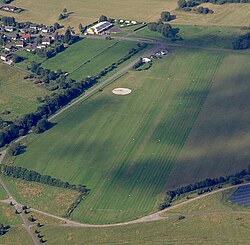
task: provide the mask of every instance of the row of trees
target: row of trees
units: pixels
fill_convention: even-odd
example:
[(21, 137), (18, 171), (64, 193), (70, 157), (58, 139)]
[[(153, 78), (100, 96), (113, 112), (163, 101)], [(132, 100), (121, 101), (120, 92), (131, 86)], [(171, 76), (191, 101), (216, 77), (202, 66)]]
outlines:
[(173, 27), (169, 24), (166, 24), (160, 21), (158, 22), (149, 22), (148, 25), (149, 30), (156, 32), (162, 33), (161, 34), (165, 37), (173, 39), (171, 40), (176, 40), (178, 38), (177, 35), (179, 33), (179, 29), (177, 28), (171, 28)]
[(78, 185), (71, 184), (67, 182), (52, 177), (47, 175), (42, 175), (39, 173), (35, 171), (20, 167), (13, 166), (1, 164), (0, 167), (2, 174), (10, 177), (22, 179), (28, 181), (36, 182), (49, 185), (68, 189), (75, 190), (85, 195), (89, 193), (90, 190), (85, 186), (80, 184)]
[(236, 40), (232, 43), (233, 49), (239, 50), (240, 49), (246, 49), (250, 48), (250, 33), (246, 34), (242, 36), (241, 36)]
[(180, 9), (184, 11), (191, 11), (196, 12), (202, 14), (209, 14), (213, 13), (213, 11), (206, 7), (202, 7), (200, 6), (196, 8), (193, 8), (201, 4), (203, 2), (192, 0), (178, 0), (178, 4), (179, 8)]
[[(86, 90), (88, 89), (98, 82), (98, 79), (105, 75), (111, 71), (147, 46), (147, 44), (138, 44), (136, 48), (131, 49), (128, 54), (119, 60), (115, 63), (106, 68), (95, 76), (86, 78), (79, 82), (72, 80), (67, 80), (65, 76), (62, 75), (58, 77), (59, 85), (62, 86), (57, 93), (52, 93), (51, 96), (47, 96), (42, 100), (42, 104), (37, 108), (36, 112), (23, 115), (16, 118), (11, 122), (2, 122), (2, 127), (0, 127), (0, 147), (4, 146), (8, 144), (20, 136), (25, 134), (31, 129), (38, 133), (40, 133), (48, 129), (50, 125), (49, 124), (46, 118), (53, 114), (61, 108), (80, 95)], [(54, 75), (50, 70), (46, 71), (38, 65), (37, 66), (33, 66), (32, 71), (37, 72), (37, 74), (45, 74), (50, 77)]]
[(160, 209), (164, 209), (170, 206), (174, 198), (175, 198), (180, 195), (195, 191), (197, 190), (199, 195), (200, 194), (201, 194), (212, 190), (214, 187), (219, 185), (221, 188), (222, 184), (229, 183), (229, 182), (233, 185), (235, 185), (241, 183), (241, 179), (245, 176), (249, 174), (250, 174), (250, 164), (248, 168), (249, 169), (245, 169), (235, 174), (229, 176), (216, 178), (212, 179), (206, 179), (202, 181), (194, 183), (195, 184), (190, 184), (186, 186), (178, 188), (175, 190), (169, 191), (166, 193), (165, 202), (160, 205)]

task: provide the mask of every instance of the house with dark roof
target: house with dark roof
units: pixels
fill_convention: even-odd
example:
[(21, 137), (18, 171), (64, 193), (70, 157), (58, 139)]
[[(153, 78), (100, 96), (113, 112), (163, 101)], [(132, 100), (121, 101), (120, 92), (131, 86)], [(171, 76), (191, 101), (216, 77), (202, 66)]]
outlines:
[(9, 52), (14, 48), (12, 44), (10, 43), (9, 43), (5, 45), (4, 49)]
[(24, 43), (22, 40), (18, 40), (20, 41), (16, 41), (15, 46), (18, 47), (22, 47), (23, 48), (25, 44)]

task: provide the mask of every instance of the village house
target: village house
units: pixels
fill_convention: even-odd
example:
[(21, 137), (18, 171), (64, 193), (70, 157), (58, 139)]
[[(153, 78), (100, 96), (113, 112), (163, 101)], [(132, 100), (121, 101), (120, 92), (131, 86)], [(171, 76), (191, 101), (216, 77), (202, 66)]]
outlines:
[(11, 52), (9, 51), (12, 51), (13, 47), (14, 46), (10, 43), (7, 43), (9, 44), (6, 44), (5, 49), (4, 47), (5, 51)]
[(14, 6), (6, 5), (3, 5), (2, 8), (3, 10), (11, 12), (14, 12), (18, 9)]
[(37, 24), (32, 24), (34, 23), (30, 24), (29, 28), (35, 30), (37, 30)]
[(1, 58), (0, 56), (1, 60), (6, 61), (7, 61), (7, 60), (10, 55), (8, 54), (3, 53), (2, 55), (1, 53)]
[(25, 33), (27, 34), (22, 34), (21, 39), (22, 40), (26, 40), (31, 38), (31, 34)]
[(23, 48), (24, 46), (24, 42), (20, 40), (21, 41), (16, 41), (15, 45), (17, 46), (15, 47), (19, 47)]
[(11, 33), (9, 34), (7, 34), (6, 37), (10, 39), (15, 41), (16, 39), (17, 41), (18, 35), (19, 34)]
[(50, 38), (43, 38), (42, 40), (42, 44), (45, 45), (50, 45), (51, 43), (51, 42)]
[(5, 26), (5, 31), (9, 32), (13, 32), (14, 30), (13, 26)]
[(38, 47), (34, 44), (29, 45), (26, 49), (26, 51), (30, 52), (34, 52), (37, 48)]
[(39, 44), (38, 46), (37, 44), (37, 49), (45, 49), (46, 47), (47, 46), (43, 44)]

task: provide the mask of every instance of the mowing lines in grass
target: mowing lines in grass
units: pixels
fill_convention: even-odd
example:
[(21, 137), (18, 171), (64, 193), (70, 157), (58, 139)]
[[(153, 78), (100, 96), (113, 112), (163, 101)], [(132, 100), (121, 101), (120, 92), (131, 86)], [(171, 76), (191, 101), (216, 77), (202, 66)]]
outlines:
[[(63, 117), (56, 126), (39, 137), (29, 145), (26, 152), (15, 160), (15, 164), (75, 183), (84, 183), (91, 189), (91, 193), (79, 206), (73, 214), (74, 219), (86, 222), (97, 223), (118, 222), (138, 217), (154, 210), (157, 197), (164, 187), (169, 174), (188, 135), (210, 88), (217, 67), (224, 55), (203, 51), (176, 49), (174, 53), (161, 60), (157, 61), (150, 70), (143, 72), (131, 71), (96, 95), (92, 97)], [(115, 96), (111, 91), (117, 87), (128, 87), (134, 92), (127, 96)]]

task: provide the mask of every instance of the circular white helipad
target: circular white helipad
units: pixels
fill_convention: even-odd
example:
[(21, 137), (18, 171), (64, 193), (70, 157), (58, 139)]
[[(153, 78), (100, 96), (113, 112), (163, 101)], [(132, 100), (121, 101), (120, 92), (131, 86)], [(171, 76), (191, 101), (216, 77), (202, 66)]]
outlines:
[(117, 95), (127, 95), (131, 93), (133, 91), (131, 89), (125, 88), (116, 88), (112, 90), (113, 93)]

